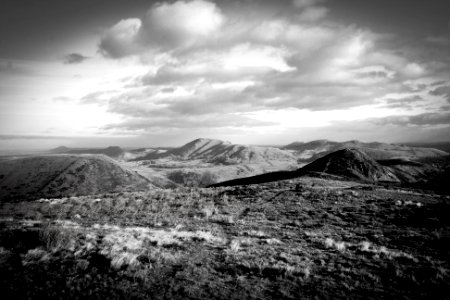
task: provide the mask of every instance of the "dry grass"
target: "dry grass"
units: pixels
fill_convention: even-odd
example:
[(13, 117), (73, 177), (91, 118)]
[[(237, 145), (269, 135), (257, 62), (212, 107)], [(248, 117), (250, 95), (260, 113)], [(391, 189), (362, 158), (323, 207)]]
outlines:
[[(27, 296), (39, 295), (39, 287), (48, 283), (55, 294), (78, 292), (79, 298), (92, 298), (88, 291), (104, 298), (125, 298), (118, 295), (141, 299), (237, 299), (360, 298), (367, 293), (377, 298), (435, 298), (449, 290), (449, 250), (443, 246), (449, 241), (448, 199), (420, 193), (413, 194), (389, 189), (360, 189), (356, 183), (302, 178), (300, 191), (296, 190), (297, 181), (236, 188), (166, 190), (109, 194), (2, 204), (0, 211), (1, 232), (0, 258), (7, 257), (7, 263), (17, 258), (20, 262), (24, 273), (11, 272), (11, 278), (22, 278), (27, 284)], [(59, 285), (61, 275), (75, 291)], [(10, 279), (5, 279), (7, 284), (20, 290), (21, 285)], [(38, 240), (28, 245), (23, 243), (30, 235)]]

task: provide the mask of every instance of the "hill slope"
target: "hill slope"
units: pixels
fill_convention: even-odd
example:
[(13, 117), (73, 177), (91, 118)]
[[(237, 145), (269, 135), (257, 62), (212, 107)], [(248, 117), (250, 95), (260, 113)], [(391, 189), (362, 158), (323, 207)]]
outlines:
[(148, 181), (134, 172), (122, 167), (113, 160), (103, 155), (49, 155), (47, 156), (41, 156), (0, 161), (0, 200), (4, 200), (27, 199), (43, 197), (57, 197), (73, 195), (83, 195), (128, 190), (135, 190), (144, 189), (148, 187)]
[(331, 174), (351, 178), (355, 178), (361, 180), (374, 182), (379, 181), (399, 182), (399, 179), (387, 168), (378, 163), (372, 158), (362, 151), (358, 149), (352, 149), (346, 148), (332, 153), (318, 159), (302, 168), (303, 171), (307, 171), (314, 172)]

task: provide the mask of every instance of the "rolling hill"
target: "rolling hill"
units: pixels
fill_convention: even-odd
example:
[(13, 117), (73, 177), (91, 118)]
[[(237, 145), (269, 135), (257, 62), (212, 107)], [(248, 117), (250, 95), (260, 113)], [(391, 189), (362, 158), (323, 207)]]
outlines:
[(58, 197), (74, 195), (82, 195), (129, 190), (141, 190), (149, 187), (149, 181), (135, 172), (123, 167), (112, 159), (103, 155), (47, 155), (5, 160), (0, 161), (0, 200), (30, 199), (34, 199), (42, 197)]
[(317, 140), (305, 143), (299, 142), (292, 143), (281, 148), (283, 150), (287, 150), (299, 158), (299, 162), (309, 163), (330, 153), (346, 148), (358, 149), (376, 160), (399, 159), (404, 159), (413, 160), (428, 157), (441, 157), (449, 154), (439, 149), (420, 147), (415, 147), (397, 144), (380, 143), (378, 142), (365, 143), (355, 140), (343, 142), (339, 142), (324, 140)]

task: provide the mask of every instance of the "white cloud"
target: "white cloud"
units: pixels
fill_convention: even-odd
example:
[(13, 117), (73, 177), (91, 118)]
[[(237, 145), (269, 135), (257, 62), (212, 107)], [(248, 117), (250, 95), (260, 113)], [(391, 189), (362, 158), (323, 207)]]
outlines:
[(402, 72), (405, 76), (410, 77), (418, 77), (424, 75), (426, 71), (425, 68), (417, 63), (408, 63), (402, 70)]
[(177, 84), (189, 82), (193, 83), (206, 81), (211, 82), (221, 82), (234, 81), (237, 79), (241, 81), (250, 80), (256, 76), (271, 72), (285, 72), (295, 69), (287, 64), (286, 59), (290, 56), (290, 52), (284, 48), (279, 48), (267, 45), (253, 45), (249, 43), (244, 43), (223, 51), (205, 50), (184, 55), (183, 58), (164, 65), (155, 72), (151, 72), (143, 77), (144, 84), (154, 85), (171, 84)]
[(280, 72), (284, 72), (295, 69), (286, 64), (285, 57), (289, 56), (289, 52), (286, 49), (269, 46), (254, 46), (248, 43), (238, 45), (232, 48), (228, 55), (224, 56), (224, 65), (225, 69), (235, 70), (251, 68), (258, 69), (272, 69)]
[(170, 50), (192, 46), (203, 41), (211, 38), (218, 31), (225, 21), (225, 18), (215, 3), (202, 0), (184, 1), (181, 0), (173, 3), (156, 3), (150, 8), (143, 19), (130, 19), (122, 20), (104, 33), (100, 45), (100, 47), (103, 52), (113, 57), (121, 57), (153, 49), (162, 50)]
[(259, 42), (285, 45), (293, 49), (297, 53), (305, 55), (310, 53), (332, 42), (340, 29), (333, 29), (323, 26), (317, 25), (313, 26), (309, 25), (307, 26), (291, 22), (284, 19), (274, 19), (272, 20), (262, 22), (251, 31), (250, 36), (254, 38), (256, 42)]
[[(182, 1), (178, 1), (172, 4), (166, 3), (157, 4), (147, 12), (144, 22), (148, 29), (152, 29), (152, 31), (157, 31), (164, 35), (169, 35), (168, 39), (172, 39), (176, 40), (194, 37), (205, 37), (213, 33), (220, 28), (224, 21), (224, 17), (221, 13), (219, 9), (214, 3), (201, 0), (195, 0), (190, 2)], [(174, 41), (175, 44), (179, 41)]]
[(129, 55), (137, 52), (141, 47), (138, 42), (138, 35), (142, 25), (141, 19), (132, 18), (134, 19), (128, 19), (122, 20), (109, 29), (103, 34), (100, 44), (100, 49), (106, 54), (113, 57), (121, 57)]

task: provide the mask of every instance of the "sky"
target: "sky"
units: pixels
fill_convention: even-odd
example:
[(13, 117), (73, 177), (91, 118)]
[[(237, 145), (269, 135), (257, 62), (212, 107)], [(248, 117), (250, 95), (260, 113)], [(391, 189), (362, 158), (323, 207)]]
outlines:
[(349, 0), (188, 0), (166, 1), (122, 0), (2, 0), (0, 6), (0, 150), (49, 148), (63, 145), (75, 147), (119, 145), (131, 147), (152, 146), (178, 146), (198, 137), (215, 138), (242, 144), (283, 144), (320, 139), (395, 142), (425, 142), (450, 141), (450, 2), (446, 0), (387, 0), (371, 1)]

